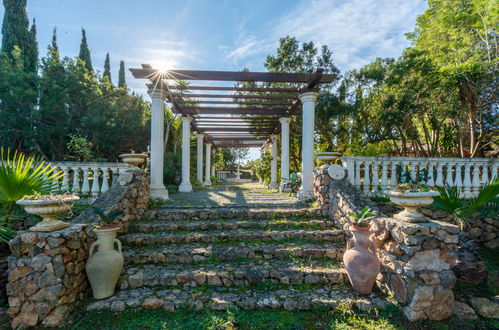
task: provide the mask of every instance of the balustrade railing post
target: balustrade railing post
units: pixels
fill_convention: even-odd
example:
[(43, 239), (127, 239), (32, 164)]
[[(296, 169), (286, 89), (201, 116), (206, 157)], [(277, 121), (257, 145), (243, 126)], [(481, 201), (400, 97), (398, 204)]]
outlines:
[(390, 188), (394, 188), (397, 184), (398, 180), (397, 179), (397, 170), (398, 162), (391, 162), (391, 169), (390, 184)]
[(89, 173), (89, 168), (87, 167), (82, 167), (81, 170), (82, 170), (83, 180), (82, 186), (81, 190), (82, 194), (86, 195), (90, 193)]
[(360, 169), (363, 162), (360, 160), (355, 160), (355, 179), (354, 186), (358, 188), (361, 186), (361, 169)]
[(101, 170), (102, 170), (102, 180), (101, 193), (103, 193), (109, 190), (109, 175), (110, 169), (108, 168), (103, 167)]
[(482, 174), (481, 187), (489, 182), (489, 172), (488, 174), (489, 169), (487, 164), (484, 164), (482, 167)]
[(466, 197), (467, 198), (472, 196), (471, 185), (472, 187), (471, 176), (471, 163), (467, 163), (465, 166), (464, 180), (463, 184), (464, 190), (464, 197)]
[(372, 190), (373, 194), (376, 194), (379, 190), (379, 163), (378, 161), (374, 161), (372, 162), (373, 166), (373, 170), (372, 185)]
[(382, 165), (381, 186), (381, 190), (383, 193), (386, 189), (388, 184), (388, 172), (387, 174), (388, 168), (388, 164), (386, 161), (382, 161)]
[(454, 184), (452, 176), (453, 176), (452, 170), (453, 164), (449, 162), (447, 162), (446, 165), (446, 185), (451, 186), (455, 185)]
[(98, 167), (94, 167), (93, 169), (92, 167), (92, 185), (91, 192), (92, 196), (98, 196), (100, 191), (99, 182), (99, 169)]
[(348, 175), (348, 181), (351, 183), (349, 184), (355, 185), (355, 172), (354, 170), (355, 164), (354, 160), (348, 160), (344, 163), (346, 163), (346, 167)]
[(69, 172), (70, 168), (68, 167), (60, 167), (64, 174), (62, 179), (61, 188), (62, 191), (66, 191), (70, 192), (69, 182), (70, 178)]
[(371, 163), (370, 161), (366, 161), (365, 163), (364, 161), (364, 177), (363, 188), (364, 192), (366, 195), (370, 195), (370, 167)]

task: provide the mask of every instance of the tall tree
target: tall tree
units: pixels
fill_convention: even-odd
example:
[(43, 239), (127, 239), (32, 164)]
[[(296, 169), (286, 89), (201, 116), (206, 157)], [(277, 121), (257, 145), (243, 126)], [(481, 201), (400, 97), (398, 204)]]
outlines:
[(104, 66), (103, 78), (106, 77), (110, 80), (108, 81), (111, 82), (111, 71), (110, 60), (109, 53), (107, 53), (106, 56)]
[(87, 41), (85, 28), (84, 30), (82, 27), (82, 38), (80, 46), (80, 50), (78, 58), (82, 60), (85, 64), (86, 69), (91, 73), (93, 73), (93, 69), (90, 52)]
[(35, 19), (33, 19), (33, 22), (31, 28), (29, 32), (30, 40), (30, 45), (26, 51), (26, 54), (27, 68), (29, 71), (36, 72), (38, 71), (38, 58), (39, 54), (38, 47), (38, 43), (36, 37), (37, 32)]
[[(26, 6), (27, 0), (3, 0), (4, 9), (5, 9), (2, 27), (2, 36), (3, 34), (1, 51), (6, 53), (13, 60), (13, 52), (15, 45), (19, 48), (22, 58), (26, 59), (32, 44), (32, 38), (29, 29), (29, 21)], [(25, 68), (29, 67), (28, 63), (25, 59)]]
[(125, 65), (123, 60), (121, 60), (120, 63), (119, 74), (118, 87), (126, 88), (125, 71)]

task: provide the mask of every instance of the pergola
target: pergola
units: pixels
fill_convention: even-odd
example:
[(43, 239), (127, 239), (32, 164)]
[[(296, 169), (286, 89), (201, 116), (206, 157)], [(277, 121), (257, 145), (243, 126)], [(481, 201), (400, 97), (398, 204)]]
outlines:
[[(326, 74), (319, 68), (313, 73), (236, 72), (189, 70), (170, 70), (163, 72), (153, 69), (149, 64), (143, 64), (141, 68), (130, 69), (135, 78), (148, 79), (148, 92), (152, 99), (151, 136), (151, 196), (158, 198), (169, 198), (163, 183), (163, 151), (164, 113), (165, 101), (170, 102), (172, 111), (182, 115), (182, 180), (178, 191), (185, 192), (193, 191), (190, 181), (190, 139), (191, 129), (197, 133), (197, 180), (211, 186), (210, 178), (214, 171), (211, 165), (211, 147), (261, 147), (266, 143), (270, 143), (272, 148), (271, 188), (279, 187), (277, 180), (277, 134), (281, 134), (281, 186), (284, 190), (289, 179), (289, 130), (290, 116), (303, 114), (302, 140), (302, 186), (298, 194), (302, 198), (306, 199), (312, 196), (314, 136), (314, 110), (319, 91), (318, 84), (329, 83), (334, 79), (334, 75)], [(203, 181), (203, 143), (206, 147), (205, 164), (205, 173)], [(233, 82), (234, 86), (223, 86), (225, 82)]]

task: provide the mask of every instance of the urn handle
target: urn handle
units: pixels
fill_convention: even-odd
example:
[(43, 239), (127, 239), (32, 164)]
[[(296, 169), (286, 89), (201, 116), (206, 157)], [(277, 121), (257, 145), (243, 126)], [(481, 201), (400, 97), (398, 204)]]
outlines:
[(348, 240), (346, 246), (346, 250), (344, 251), (351, 249), (351, 244), (353, 241), (352, 237), (351, 239)]
[(114, 241), (117, 245), (118, 246), (118, 250), (121, 254), (122, 252), (122, 247), (121, 243), (119, 239), (115, 239)]
[(89, 258), (90, 257), (94, 254), (95, 248), (99, 246), (99, 242), (98, 241), (94, 241), (96, 242), (93, 242), (90, 248), (89, 254)]

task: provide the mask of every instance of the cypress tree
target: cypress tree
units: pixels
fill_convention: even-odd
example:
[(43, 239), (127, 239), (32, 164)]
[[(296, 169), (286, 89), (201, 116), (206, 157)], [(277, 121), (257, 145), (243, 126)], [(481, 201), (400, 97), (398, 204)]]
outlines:
[(104, 77), (108, 77), (108, 78), (111, 83), (111, 72), (109, 52), (108, 54), (107, 52), (104, 65), (103, 79)]
[(52, 50), (57, 52), (58, 53), (57, 37), (56, 32), (56, 27), (54, 27), (53, 32), (52, 40), (51, 45), (52, 46), (50, 46)]
[(29, 29), (29, 21), (26, 6), (27, 0), (3, 0), (4, 8), (5, 9), (2, 27), (2, 36), (3, 34), (1, 51), (6, 53), (11, 58), (13, 58), (12, 52), (15, 46), (19, 47), (21, 53), (21, 57), (25, 59), (27, 58), (27, 51), (31, 45), (31, 35)]
[(118, 87), (126, 88), (125, 71), (125, 65), (123, 60), (120, 61), (119, 76)]
[(27, 50), (26, 48), (26, 53), (27, 69), (32, 72), (37, 72), (38, 70), (38, 57), (39, 53), (37, 40), (36, 37), (37, 32), (36, 27), (36, 22), (34, 18), (33, 21), (31, 28), (29, 32), (30, 40), (29, 48)]
[(78, 58), (82, 60), (85, 64), (86, 69), (90, 72), (91, 72), (92, 74), (93, 70), (91, 59), (90, 51), (88, 47), (85, 28), (84, 30), (82, 27), (82, 38), (80, 46), (80, 50)]

